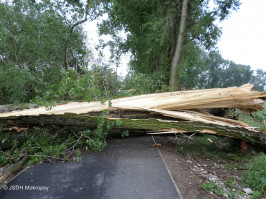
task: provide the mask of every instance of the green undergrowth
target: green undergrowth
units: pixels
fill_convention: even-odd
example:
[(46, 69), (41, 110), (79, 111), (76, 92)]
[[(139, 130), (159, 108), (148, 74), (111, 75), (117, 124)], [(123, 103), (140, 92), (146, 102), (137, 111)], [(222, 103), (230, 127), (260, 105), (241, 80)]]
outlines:
[(261, 131), (266, 132), (266, 101), (264, 104), (264, 109), (262, 110), (256, 111), (258, 112), (254, 112), (251, 114), (247, 113), (238, 109), (237, 109), (234, 111), (229, 112), (229, 116), (235, 116), (237, 120), (241, 121), (248, 124), (253, 127), (255, 127), (255, 129)]
[(105, 67), (95, 66), (93, 69), (89, 70), (82, 69), (82, 76), (74, 70), (70, 69), (66, 71), (61, 71), (61, 79), (59, 82), (52, 84), (45, 84), (45, 88), (44, 92), (37, 91), (40, 95), (35, 97), (31, 101), (39, 105), (46, 105), (53, 106), (59, 102), (78, 101), (88, 101), (88, 102), (97, 100), (98, 101), (104, 102), (108, 99), (111, 99), (116, 96), (116, 88), (118, 84), (115, 73), (111, 70)]
[(260, 195), (258, 194), (264, 195), (262, 194), (266, 195), (266, 154), (262, 153), (256, 156), (249, 162), (246, 165), (247, 170), (244, 170), (241, 178), (244, 183), (248, 186), (255, 189), (257, 191), (255, 195), (258, 196)]
[(109, 122), (106, 121), (107, 112), (103, 112), (97, 119), (97, 128), (93, 129), (89, 129), (85, 127), (72, 127), (56, 126), (34, 127), (23, 131), (19, 133), (9, 132), (4, 132), (0, 129), (1, 138), (0, 145), (0, 166), (8, 166), (18, 162), (23, 156), (28, 156), (28, 163), (34, 163), (44, 161), (54, 162), (57, 161), (64, 161), (72, 159), (78, 162), (81, 158), (81, 151), (102, 151), (106, 145), (106, 139), (108, 132), (112, 130), (115, 127), (119, 127), (122, 121), (116, 120)]
[(215, 184), (216, 183), (209, 181), (211, 182), (206, 182), (201, 185), (202, 189), (210, 191), (213, 193), (215, 192), (216, 193), (220, 196), (222, 195), (222, 189)]
[(190, 139), (186, 139), (186, 140), (175, 147), (176, 150), (182, 154), (186, 154), (197, 156), (202, 156), (207, 158), (218, 159), (223, 159), (235, 161), (241, 160), (240, 159), (241, 152), (240, 149), (236, 144), (236, 142), (234, 139), (220, 136), (208, 135), (196, 135)]

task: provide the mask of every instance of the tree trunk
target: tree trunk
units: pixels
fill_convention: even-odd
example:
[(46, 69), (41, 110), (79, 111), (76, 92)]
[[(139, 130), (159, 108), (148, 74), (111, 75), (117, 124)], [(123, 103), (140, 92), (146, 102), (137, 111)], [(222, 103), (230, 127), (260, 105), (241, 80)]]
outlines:
[(161, 54), (158, 54), (156, 57), (156, 72), (161, 72)]
[(18, 51), (16, 41), (14, 36), (13, 35), (12, 33), (12, 37), (14, 48), (14, 54), (16, 62), (16, 64), (19, 64), (18, 55)]
[(173, 56), (170, 72), (169, 86), (170, 86), (172, 91), (174, 91), (176, 88), (176, 74), (178, 65), (180, 60), (181, 50), (182, 45), (184, 36), (185, 26), (187, 15), (188, 0), (183, 0), (182, 8), (181, 19), (179, 30), (178, 37), (175, 50), (174, 57)]
[(24, 157), (24, 158), (13, 166), (8, 169), (7, 170), (0, 178), (0, 186), (12, 175), (16, 174), (17, 172), (21, 170), (26, 163), (27, 159), (27, 157)]
[(251, 111), (255, 111), (259, 109), (263, 109), (264, 102), (262, 99), (266, 97), (266, 92), (262, 92), (252, 91), (253, 87), (250, 83), (239, 87), (221, 88), (175, 92), (159, 93), (120, 98), (111, 100), (111, 106), (107, 101), (103, 104), (100, 102), (72, 102), (65, 104), (58, 105), (49, 110), (44, 107), (4, 113), (0, 113), (0, 125), (6, 130), (22, 130), (30, 125), (40, 126), (47, 125), (80, 126), (93, 128), (97, 126), (97, 117), (103, 110), (110, 110), (106, 120), (112, 122), (115, 120), (121, 120), (122, 126), (117, 127), (120, 129), (157, 131), (166, 131), (172, 133), (184, 131), (223, 135), (230, 137), (235, 137), (250, 142), (266, 144), (266, 134), (254, 130), (254, 128), (245, 123), (230, 119), (214, 116), (198, 109), (207, 108), (239, 108)]
[[(176, 45), (175, 46), (177, 39), (176, 30), (177, 28), (176, 23), (178, 22), (176, 22), (174, 14), (171, 14), (169, 17), (168, 21), (169, 25), (169, 44), (168, 55), (169, 57), (167, 58), (173, 58)], [(169, 61), (169, 67), (171, 63), (170, 62), (172, 61)]]
[[(137, 119), (133, 116), (131, 117), (135, 119), (125, 118), (107, 118), (106, 120), (111, 123), (115, 120), (120, 120), (122, 124), (117, 129), (135, 130), (139, 130), (154, 131), (157, 133), (171, 133), (194, 132), (204, 134), (224, 135), (223, 136), (238, 138), (247, 142), (256, 143), (266, 145), (266, 137), (265, 133), (261, 132), (256, 132), (249, 130), (244, 127), (234, 126), (224, 126), (216, 124), (209, 124), (201, 122), (191, 121), (175, 121), (167, 119), (161, 118), (153, 118), (148, 117), (145, 119)], [(32, 126), (57, 125), (83, 127), (93, 128), (97, 127), (97, 116), (79, 115), (71, 113), (68, 113), (60, 115), (51, 115), (29, 116), (21, 116), (9, 117), (4, 119), (0, 117), (0, 122), (4, 127), (11, 126), (25, 126), (34, 125)]]
[(65, 67), (66, 72), (69, 68), (68, 55), (68, 53), (70, 39), (72, 35), (72, 33), (70, 33), (70, 35), (66, 42), (65, 47), (65, 62), (64, 60)]

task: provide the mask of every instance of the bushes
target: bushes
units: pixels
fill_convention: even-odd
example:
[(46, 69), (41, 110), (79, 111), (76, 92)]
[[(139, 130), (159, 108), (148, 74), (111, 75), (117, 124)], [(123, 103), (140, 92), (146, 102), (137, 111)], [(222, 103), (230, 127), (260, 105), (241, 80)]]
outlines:
[(62, 71), (61, 73), (62, 77), (60, 81), (51, 85), (48, 84), (44, 90), (45, 92), (41, 95), (34, 98), (33, 102), (40, 104), (46, 102), (75, 101), (88, 101), (97, 100), (104, 101), (116, 95), (116, 91), (117, 83), (116, 77), (114, 72), (106, 67), (101, 67), (96, 66), (89, 70), (84, 70), (80, 73), (78, 73), (74, 70)]
[(38, 82), (31, 72), (29, 70), (23, 69), (19, 69), (18, 67), (14, 66), (5, 66), (5, 69), (4, 67), (0, 67), (0, 105), (3, 104), (15, 104), (25, 102), (29, 102), (32, 96), (34, 96), (34, 92), (33, 88), (38, 84)]
[[(0, 134), (1, 138), (0, 143), (0, 166), (3, 166), (15, 163), (23, 156), (30, 156), (29, 163), (35, 163), (43, 160), (50, 161), (64, 161), (68, 160), (74, 156), (74, 160), (79, 161), (81, 156), (80, 150), (93, 151), (102, 151), (106, 145), (106, 139), (108, 132), (115, 127), (119, 127), (121, 125), (121, 121), (115, 120), (111, 122), (107, 122), (106, 118), (108, 113), (104, 111), (97, 119), (97, 127), (91, 130), (86, 127), (63, 127), (57, 126), (35, 127), (33, 128), (18, 134), (7, 132), (2, 132), (0, 126)], [(2, 148), (5, 143), (10, 144), (8, 148)]]
[(110, 68), (95, 66), (90, 70), (85, 69), (79, 72), (71, 69), (67, 71), (63, 70), (55, 70), (50, 73), (50, 78), (47, 74), (37, 73), (33, 74), (28, 70), (11, 66), (7, 68), (0, 68), (0, 104), (9, 104), (28, 103), (31, 101), (38, 104), (43, 104), (47, 102), (74, 101), (88, 101), (97, 100), (104, 101), (113, 97), (116, 96), (119, 85), (116, 75)]
[(252, 114), (252, 115), (256, 121), (258, 121), (260, 125), (260, 130), (265, 131), (266, 131), (266, 101), (264, 104), (264, 109), (256, 112)]
[(168, 86), (165, 84), (166, 80), (166, 78), (163, 74), (159, 73), (156, 72), (149, 75), (147, 75), (140, 73), (134, 73), (128, 74), (124, 81), (124, 88), (122, 89), (128, 90), (132, 89), (136, 89), (136, 94), (142, 94), (158, 92), (166, 91), (168, 90)]

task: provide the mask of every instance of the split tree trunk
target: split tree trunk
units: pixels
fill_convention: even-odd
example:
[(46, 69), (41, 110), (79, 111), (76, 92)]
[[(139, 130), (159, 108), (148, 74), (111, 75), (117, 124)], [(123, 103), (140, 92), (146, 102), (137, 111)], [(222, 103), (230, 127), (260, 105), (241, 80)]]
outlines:
[(242, 122), (212, 115), (201, 110), (203, 108), (239, 108), (251, 111), (255, 111), (263, 108), (264, 101), (261, 99), (266, 98), (266, 92), (261, 92), (253, 91), (253, 87), (250, 83), (240, 87), (220, 88), (175, 92), (142, 95), (122, 98), (111, 100), (111, 107), (108, 102), (103, 104), (100, 102), (73, 102), (56, 106), (49, 110), (43, 107), (5, 113), (0, 113), (0, 123), (6, 128), (13, 128), (17, 126), (40, 125), (45, 125), (54, 124), (56, 125), (97, 127), (97, 117), (103, 110), (109, 110), (109, 114), (106, 121), (120, 120), (123, 124), (119, 129), (159, 131), (174, 133), (184, 131), (205, 133), (222, 135), (239, 138), (249, 142), (266, 144), (265, 133), (261, 133), (254, 130), (254, 128)]

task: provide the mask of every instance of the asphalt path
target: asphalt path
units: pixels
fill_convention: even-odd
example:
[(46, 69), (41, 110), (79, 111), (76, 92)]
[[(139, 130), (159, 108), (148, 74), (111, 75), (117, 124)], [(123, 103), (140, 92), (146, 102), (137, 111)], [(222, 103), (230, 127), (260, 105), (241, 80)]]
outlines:
[(52, 163), (44, 163), (32, 166), (28, 168), (7, 184), (5, 188), (0, 190), (0, 198), (12, 199), (31, 198), (91, 198), (104, 199), (121, 198), (125, 199), (132, 198), (136, 199), (140, 198), (151, 199), (160, 198), (158, 199), (180, 198), (179, 192), (159, 152), (156, 147), (152, 147), (153, 141), (152, 137), (148, 136), (142, 137), (130, 137), (122, 139), (112, 139), (108, 140), (107, 145), (103, 152), (89, 153), (85, 153), (80, 162)]

